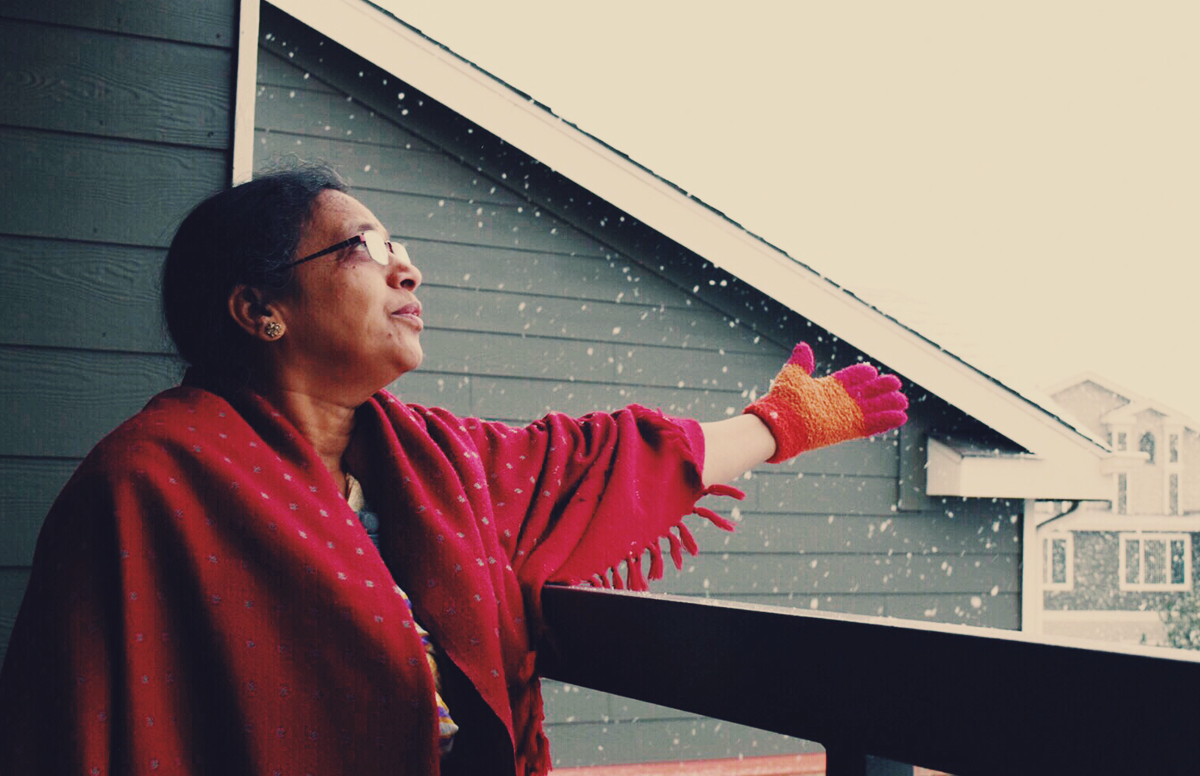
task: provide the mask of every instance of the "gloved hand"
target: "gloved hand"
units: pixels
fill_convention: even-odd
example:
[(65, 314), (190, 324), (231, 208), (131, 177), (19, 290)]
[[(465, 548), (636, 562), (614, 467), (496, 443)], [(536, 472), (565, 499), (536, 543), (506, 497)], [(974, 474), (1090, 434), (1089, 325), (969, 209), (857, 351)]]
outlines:
[(745, 408), (744, 412), (756, 415), (768, 426), (776, 442), (776, 452), (767, 462), (778, 463), (810, 450), (880, 433), (899, 427), (907, 421), (908, 399), (900, 392), (901, 381), (893, 375), (880, 375), (875, 367), (869, 364), (857, 364), (821, 378), (812, 378), (815, 362), (812, 350), (805, 342), (795, 346), (791, 357), (776, 377), (768, 393)]

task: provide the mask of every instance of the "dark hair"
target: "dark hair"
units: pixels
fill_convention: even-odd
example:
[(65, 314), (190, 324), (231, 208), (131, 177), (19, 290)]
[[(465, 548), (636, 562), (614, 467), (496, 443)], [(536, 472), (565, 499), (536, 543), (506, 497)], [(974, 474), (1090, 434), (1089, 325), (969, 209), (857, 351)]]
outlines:
[(163, 270), (162, 309), (169, 334), (182, 358), (225, 384), (244, 385), (250, 376), (249, 337), (235, 324), (228, 311), (228, 296), (238, 283), (265, 290), (280, 290), (289, 284), (293, 270), (283, 268), (293, 258), (316, 197), (325, 190), (347, 191), (346, 184), (332, 167), (321, 163), (294, 165), (262, 174), (250, 181), (222, 191), (201, 202), (183, 220), (170, 245)]

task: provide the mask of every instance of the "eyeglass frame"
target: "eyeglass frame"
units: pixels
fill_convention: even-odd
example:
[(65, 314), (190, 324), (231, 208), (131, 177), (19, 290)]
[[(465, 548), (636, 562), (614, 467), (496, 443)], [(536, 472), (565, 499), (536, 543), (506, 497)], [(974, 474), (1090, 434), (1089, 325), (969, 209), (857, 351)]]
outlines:
[(379, 235), (377, 231), (368, 230), (357, 234), (341, 242), (280, 267), (280, 271), (289, 269), (306, 262), (344, 249), (360, 243), (365, 244), (373, 261), (382, 266), (387, 267), (390, 263), (390, 257), (395, 256), (399, 259), (401, 264), (412, 264), (404, 245), (395, 245), (389, 240), (380, 240), (387, 252), (382, 262), (374, 253), (365, 235)]

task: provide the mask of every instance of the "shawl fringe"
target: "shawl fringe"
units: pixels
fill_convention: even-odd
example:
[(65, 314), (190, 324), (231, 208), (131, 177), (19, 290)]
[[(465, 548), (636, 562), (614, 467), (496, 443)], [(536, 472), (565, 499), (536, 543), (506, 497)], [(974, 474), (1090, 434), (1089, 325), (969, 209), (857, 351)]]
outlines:
[[(649, 591), (648, 581), (663, 579), (664, 565), (659, 538), (646, 547), (636, 547), (627, 557), (602, 572), (578, 583), (586, 582), (593, 587)], [(669, 551), (676, 569), (681, 570), (683, 565), (682, 550), (686, 550), (692, 556), (698, 555), (698, 543), (682, 519), (672, 527), (678, 534), (672, 533), (670, 528), (665, 535), (669, 543)], [(721, 530), (732, 532), (736, 530), (736, 524), (705, 507), (694, 507), (693, 513), (705, 518)], [(703, 495), (714, 495), (727, 496), (740, 500), (745, 499), (745, 493), (735, 487), (724, 485), (713, 485), (703, 490)], [(647, 575), (643, 575), (641, 565), (643, 554), (648, 551), (650, 556), (650, 567)], [(624, 579), (620, 572), (620, 563), (625, 563), (626, 571)]]

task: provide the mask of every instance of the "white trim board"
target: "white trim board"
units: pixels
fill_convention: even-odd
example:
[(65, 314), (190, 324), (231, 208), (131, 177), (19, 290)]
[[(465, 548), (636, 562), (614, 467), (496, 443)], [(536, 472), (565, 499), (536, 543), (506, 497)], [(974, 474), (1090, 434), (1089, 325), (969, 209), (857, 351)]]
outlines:
[(1111, 491), (1111, 480), (1101, 472), (1100, 457), (1071, 450), (1060, 450), (1058, 455), (1012, 455), (986, 456), (964, 455), (935, 438), (928, 438), (927, 450), (926, 493), (932, 496), (1019, 498), (1045, 500), (1107, 500)]
[(1127, 622), (1150, 623), (1162, 623), (1158, 613), (1153, 611), (1127, 610), (1056, 610), (1046, 609), (1043, 613), (1043, 621), (1070, 622), (1090, 622), (1113, 623)]
[[(1068, 479), (1061, 488), (1052, 484), (1053, 477), (1095, 467), (1106, 450), (1041, 407), (885, 315), (757, 237), (463, 59), (363, 0), (272, 0), (274, 6), (396, 76), (588, 190), (839, 337), (1050, 463), (1039, 468), (1040, 485), (1030, 494), (1040, 498), (1076, 498), (1091, 490)], [(938, 495), (975, 495), (967, 492), (945, 492)], [(1026, 495), (1024, 489), (1003, 495)]]
[(1076, 512), (1053, 522), (1053, 530), (1080, 532), (1132, 532), (1137, 531), (1160, 532), (1200, 533), (1200, 515), (1179, 516), (1161, 515), (1130, 515), (1090, 514), (1086, 512)]
[(261, 4), (259, 0), (242, 0), (239, 4), (238, 40), (235, 64), (236, 69), (232, 145), (231, 183), (234, 185), (251, 180), (253, 169), (255, 105), (257, 91), (257, 67)]

